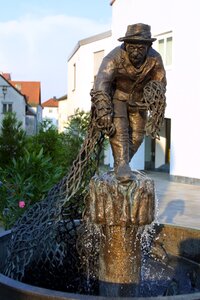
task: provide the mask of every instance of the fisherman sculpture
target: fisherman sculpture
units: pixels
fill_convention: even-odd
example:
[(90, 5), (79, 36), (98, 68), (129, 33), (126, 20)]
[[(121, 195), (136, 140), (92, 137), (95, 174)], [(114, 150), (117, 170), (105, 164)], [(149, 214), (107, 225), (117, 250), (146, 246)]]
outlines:
[(157, 137), (164, 118), (166, 82), (165, 72), (162, 59), (159, 53), (152, 48), (152, 44), (156, 39), (151, 37), (150, 25), (139, 23), (140, 24), (129, 25), (125, 36), (118, 39), (122, 44), (111, 51), (103, 60), (96, 78), (92, 92), (91, 91), (93, 105), (95, 106), (97, 117), (97, 127), (103, 129), (115, 126), (115, 133), (110, 135), (110, 142), (114, 158), (114, 167), (116, 178), (122, 182), (130, 181), (133, 175), (129, 163), (143, 141), (145, 133), (152, 136), (153, 138)]
[[(150, 26), (143, 24), (129, 25), (125, 37), (120, 38), (122, 45), (111, 51), (104, 59), (101, 65), (92, 92), (91, 90), (92, 102), (91, 119), (88, 128), (88, 132), (81, 149), (68, 174), (61, 179), (55, 186), (50, 189), (46, 197), (28, 209), (12, 229), (7, 259), (4, 274), (14, 279), (25, 281), (27, 270), (34, 274), (36, 282), (40, 281), (42, 274), (46, 272), (47, 265), (52, 275), (47, 278), (48, 284), (53, 285), (56, 281), (57, 272), (62, 272), (62, 278), (66, 280), (69, 270), (74, 270), (70, 273), (75, 274), (74, 269), (79, 263), (73, 264), (75, 245), (74, 239), (77, 235), (75, 221), (80, 215), (80, 210), (84, 205), (84, 199), (88, 192), (89, 183), (97, 168), (105, 135), (109, 136), (114, 158), (114, 166), (116, 178), (119, 184), (134, 180), (134, 173), (130, 170), (129, 162), (141, 144), (145, 134), (150, 134), (153, 138), (157, 138), (164, 118), (166, 82), (165, 73), (161, 57), (151, 46), (155, 39), (151, 37)], [(148, 222), (135, 218), (137, 224), (147, 224), (152, 220), (148, 216)], [(140, 207), (144, 206), (146, 202), (140, 201)], [(72, 261), (67, 257), (73, 257)], [(71, 234), (72, 228), (75, 233)], [(35, 267), (36, 273), (32, 272)], [(148, 196), (147, 200), (152, 198)]]

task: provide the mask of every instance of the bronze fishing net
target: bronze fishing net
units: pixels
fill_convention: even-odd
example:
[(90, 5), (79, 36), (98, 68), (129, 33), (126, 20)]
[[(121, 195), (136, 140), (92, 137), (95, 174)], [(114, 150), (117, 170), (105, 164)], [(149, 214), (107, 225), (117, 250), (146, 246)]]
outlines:
[[(45, 199), (38, 202), (25, 212), (12, 229), (10, 243), (8, 249), (8, 254), (4, 274), (9, 277), (24, 282), (49, 288), (71, 291), (78, 290), (83, 293), (83, 282), (87, 279), (83, 273), (81, 266), (80, 256), (81, 248), (80, 244), (81, 238), (77, 239), (82, 232), (80, 222), (84, 200), (88, 192), (89, 181), (96, 171), (98, 167), (102, 147), (106, 135), (111, 136), (114, 132), (113, 126), (104, 129), (98, 124), (100, 111), (102, 116), (112, 112), (110, 97), (101, 92), (96, 93), (92, 92), (92, 107), (91, 120), (88, 129), (88, 133), (80, 151), (70, 170), (69, 174), (65, 177), (49, 191)], [(149, 120), (147, 124), (148, 130), (153, 136), (157, 136), (159, 129), (164, 117), (165, 99), (163, 95), (164, 91), (155, 81), (144, 88), (144, 100), (150, 112)], [(98, 234), (93, 240), (95, 244), (98, 244)], [(92, 235), (93, 237), (92, 229), (86, 237)]]
[(161, 82), (154, 80), (151, 81), (145, 85), (143, 92), (143, 100), (141, 103), (137, 103), (137, 105), (148, 110), (148, 117), (147, 122), (145, 127), (146, 135), (150, 135), (153, 139), (158, 138), (159, 140), (159, 133), (164, 121), (164, 116), (166, 105), (166, 99), (165, 94), (166, 90), (165, 85)]
[(4, 273), (11, 278), (26, 282), (30, 280), (32, 284), (44, 281), (44, 286), (55, 288), (56, 280), (62, 272), (63, 284), (66, 285), (67, 275), (71, 273), (71, 278), (75, 277), (75, 270), (78, 266), (76, 249), (77, 227), (79, 225), (76, 219), (80, 219), (81, 215), (81, 207), (84, 201), (84, 196), (87, 192), (88, 182), (93, 175), (97, 168), (104, 139), (104, 134), (95, 128), (93, 118), (90, 123), (88, 134), (81, 149), (77, 158), (74, 162), (69, 174), (65, 177), (49, 191), (45, 199), (37, 203), (27, 210), (12, 229), (12, 234), (8, 251), (8, 256)]

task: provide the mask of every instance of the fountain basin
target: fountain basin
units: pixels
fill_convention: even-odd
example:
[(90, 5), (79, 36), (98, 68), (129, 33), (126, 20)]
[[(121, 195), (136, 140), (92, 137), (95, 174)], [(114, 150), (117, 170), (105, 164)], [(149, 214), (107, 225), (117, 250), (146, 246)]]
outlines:
[[(94, 296), (75, 294), (51, 290), (22, 283), (0, 274), (0, 300), (14, 300), (18, 299), (23, 300), (41, 300), (48, 299), (53, 300), (70, 299), (68, 300), (77, 299), (99, 300), (114, 299), (118, 300), (121, 299), (146, 299), (157, 300), (164, 299), (168, 300), (174, 299), (191, 300), (200, 299), (200, 292), (179, 295), (150, 297), (124, 298), (125, 297), (119, 298)], [(159, 245), (170, 255), (179, 257), (196, 264), (200, 265), (200, 230), (166, 224), (156, 224), (153, 239), (155, 242), (153, 247), (155, 248)], [(0, 234), (0, 273), (3, 269), (6, 257), (6, 248), (10, 238), (10, 230)]]

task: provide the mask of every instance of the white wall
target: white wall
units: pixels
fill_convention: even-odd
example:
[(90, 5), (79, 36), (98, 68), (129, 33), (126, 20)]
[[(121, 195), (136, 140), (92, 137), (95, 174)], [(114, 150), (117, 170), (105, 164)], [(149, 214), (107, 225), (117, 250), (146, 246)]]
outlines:
[[(144, 141), (132, 159), (130, 163), (130, 166), (132, 170), (136, 170), (134, 169), (140, 170), (144, 170), (144, 161), (143, 156), (144, 158), (144, 152), (145, 148), (144, 147)], [(108, 165), (109, 164), (112, 169), (114, 165), (114, 159), (112, 153), (111, 147), (109, 147), (105, 152), (105, 156), (104, 163)]]
[[(172, 18), (172, 14), (175, 1), (171, 0), (168, 1), (154, 0), (149, 1), (149, 0), (116, 0), (112, 7), (112, 31), (113, 41), (117, 41), (118, 38), (124, 36), (128, 25), (136, 23), (143, 23), (151, 25), (152, 34), (156, 34), (167, 31), (172, 28), (173, 21)], [(182, 0), (181, 3), (182, 6)]]
[(166, 144), (165, 131), (165, 127), (162, 127), (161, 131), (160, 132), (160, 139), (158, 140), (156, 140), (155, 149), (155, 168), (159, 168), (161, 166), (165, 164), (165, 154)]
[(176, 3), (174, 4), (175, 10), (180, 12), (176, 25), (174, 35), (174, 39), (176, 42), (176, 47), (174, 47), (174, 57), (173, 80), (172, 84), (175, 97), (174, 100), (174, 119), (172, 123), (172, 161), (171, 174), (197, 178), (200, 178), (200, 160), (199, 156), (200, 150), (199, 133), (200, 123), (200, 119), (199, 115), (200, 111), (200, 100), (199, 77), (200, 62), (199, 59), (200, 48), (199, 33), (199, 28), (200, 24), (199, 17), (198, 1), (192, 0), (190, 2), (182, 1), (181, 3), (181, 7)]
[(52, 121), (52, 124), (56, 126), (57, 128), (58, 124), (58, 108), (56, 107), (44, 107), (43, 110), (42, 114), (43, 118), (44, 119), (48, 119)]
[(62, 100), (58, 101), (58, 111), (59, 115), (58, 120), (58, 131), (61, 132), (65, 131), (65, 127), (67, 126), (67, 113), (66, 113), (68, 109), (68, 100), (66, 99), (67, 100)]
[(116, 0), (113, 5), (113, 17), (112, 21), (113, 43), (116, 43), (117, 38), (125, 35), (127, 25), (142, 22), (151, 25), (153, 35), (155, 35), (172, 30), (173, 34), (173, 62), (172, 69), (167, 71), (167, 79), (168, 83), (167, 90), (167, 102), (166, 117), (171, 119), (171, 131), (170, 174), (195, 178), (200, 178), (200, 161), (199, 157), (200, 149), (199, 135), (200, 121), (200, 99), (199, 76), (200, 63), (199, 58), (200, 49), (199, 28), (200, 24), (199, 17), (199, 1), (195, 0), (188, 1), (184, 0), (180, 1), (168, 0), (169, 1), (153, 0), (142, 0), (138, 1), (134, 0)]
[[(76, 52), (71, 58), (68, 62), (68, 97), (67, 116), (73, 115), (75, 110), (78, 108), (85, 111), (90, 111), (91, 106), (91, 102), (90, 91), (93, 87), (94, 75), (94, 52), (104, 50), (105, 56), (109, 52), (111, 48), (110, 44), (112, 39), (109, 37), (94, 42), (83, 45)], [(73, 65), (76, 64), (76, 87), (74, 91), (74, 77), (73, 70), (74, 69)]]
[(5, 95), (5, 99), (2, 91), (2, 87), (0, 87), (0, 125), (2, 122), (3, 117), (4, 119), (3, 108), (3, 103), (12, 103), (12, 108), (14, 113), (15, 112), (16, 114), (16, 118), (20, 121), (22, 122), (22, 127), (25, 131), (25, 122), (26, 108), (26, 104), (24, 96), (23, 96), (16, 91), (12, 86), (11, 87), (5, 79), (0, 76), (0, 86), (4, 85), (9, 86)]

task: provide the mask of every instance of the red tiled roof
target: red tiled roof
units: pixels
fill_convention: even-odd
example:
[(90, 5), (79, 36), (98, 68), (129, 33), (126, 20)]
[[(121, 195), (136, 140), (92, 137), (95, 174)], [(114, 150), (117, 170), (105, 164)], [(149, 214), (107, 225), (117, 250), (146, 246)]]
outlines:
[(26, 81), (14, 81), (10, 80), (10, 83), (23, 94), (25, 95), (27, 100), (28, 104), (34, 107), (34, 106), (41, 105), (41, 89), (40, 82)]
[(45, 107), (58, 107), (58, 103), (57, 99), (53, 98), (50, 99), (42, 103), (42, 106)]
[(1, 74), (5, 79), (9, 81), (10, 79), (11, 81), (11, 74), (9, 73), (1, 73)]

